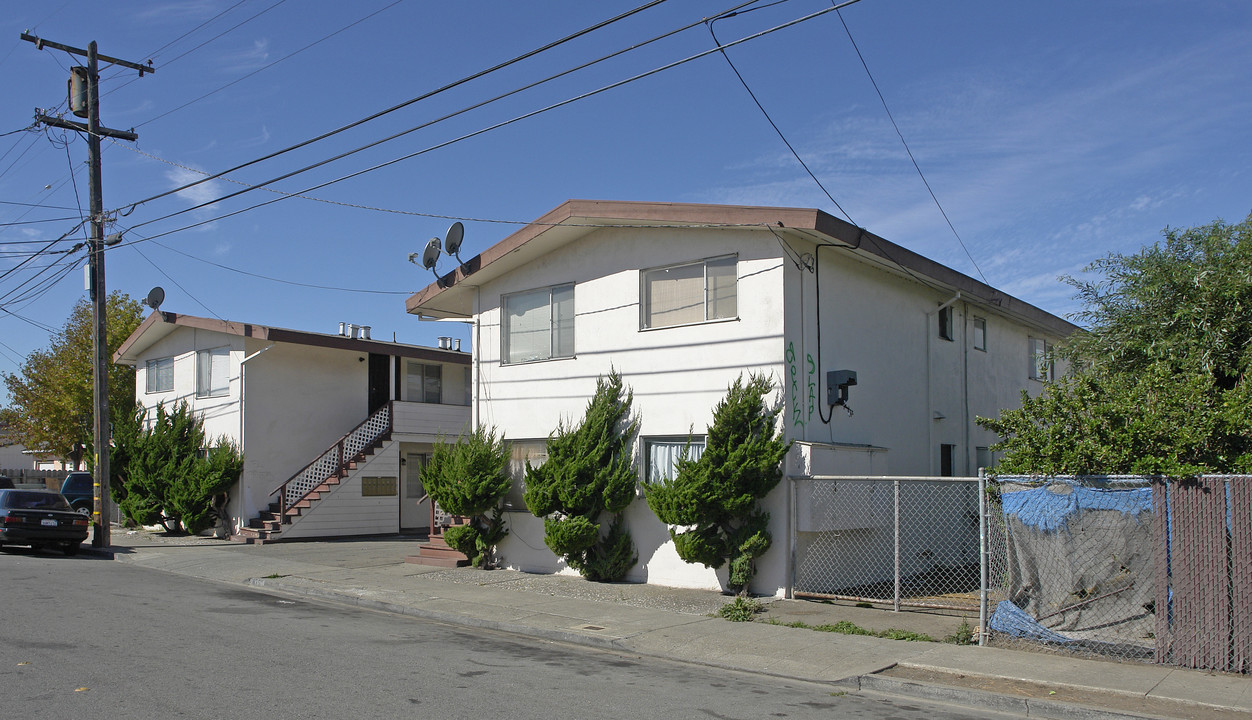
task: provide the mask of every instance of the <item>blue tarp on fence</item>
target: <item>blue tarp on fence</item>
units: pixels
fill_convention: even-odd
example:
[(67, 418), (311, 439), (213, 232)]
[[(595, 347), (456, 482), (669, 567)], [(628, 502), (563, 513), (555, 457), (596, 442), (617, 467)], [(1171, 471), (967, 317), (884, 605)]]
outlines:
[(1065, 527), (1069, 518), (1085, 510), (1115, 510), (1138, 517), (1141, 513), (1150, 513), (1152, 504), (1151, 488), (1096, 488), (1083, 486), (1067, 480), (1056, 480), (1053, 484), (1063, 484), (1067, 487), (1064, 492), (1058, 492), (1048, 486), (1003, 493), (1000, 498), (1005, 519), (1015, 516), (1022, 523), (1047, 532), (1054, 532)]

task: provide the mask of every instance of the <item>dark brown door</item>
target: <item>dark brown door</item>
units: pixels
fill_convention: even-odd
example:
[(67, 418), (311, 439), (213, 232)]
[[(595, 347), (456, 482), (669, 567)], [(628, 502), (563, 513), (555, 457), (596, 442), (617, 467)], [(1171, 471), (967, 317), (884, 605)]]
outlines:
[(369, 393), (368, 402), (370, 415), (390, 400), (390, 356), (370, 353), (369, 358)]

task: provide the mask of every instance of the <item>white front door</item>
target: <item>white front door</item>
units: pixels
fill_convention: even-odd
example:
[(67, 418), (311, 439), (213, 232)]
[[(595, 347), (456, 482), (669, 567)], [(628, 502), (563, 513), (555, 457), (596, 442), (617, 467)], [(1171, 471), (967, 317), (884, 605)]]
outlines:
[(421, 453), (405, 453), (403, 471), (403, 490), (401, 498), (400, 526), (402, 530), (412, 530), (429, 529), (430, 499), (423, 500), (425, 493), (421, 481), (421, 473), (428, 455)]

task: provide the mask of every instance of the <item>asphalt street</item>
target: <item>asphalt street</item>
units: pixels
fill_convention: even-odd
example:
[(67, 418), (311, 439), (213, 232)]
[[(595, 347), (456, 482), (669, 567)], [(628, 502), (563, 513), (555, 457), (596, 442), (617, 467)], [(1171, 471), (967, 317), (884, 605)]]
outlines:
[(276, 595), (85, 556), (74, 558), (7, 547), (0, 554), (0, 603), (6, 616), (0, 627), (0, 680), (7, 716), (33, 718), (99, 717), (122, 718), (387, 718), (425, 715), (442, 718), (827, 718), (850, 717), (891, 720), (1004, 716), (925, 702), (842, 691), (833, 687), (678, 663)]

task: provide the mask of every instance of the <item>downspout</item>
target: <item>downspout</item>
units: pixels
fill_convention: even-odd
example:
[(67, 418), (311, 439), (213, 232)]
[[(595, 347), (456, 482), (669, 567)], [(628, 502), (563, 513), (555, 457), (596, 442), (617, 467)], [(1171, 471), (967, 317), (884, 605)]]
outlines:
[(480, 300), (481, 286), (475, 286), (474, 305), (473, 311), (474, 337), (471, 353), (473, 376), (473, 406), (471, 420), (471, 430), (481, 425), (480, 407), (481, 389), (482, 384), (481, 373), (481, 309)]
[[(253, 359), (275, 346), (271, 344), (245, 357), (240, 361), (239, 414), (239, 446), (240, 454), (246, 458), (246, 364)], [(241, 507), (251, 507), (250, 498), (247, 484), (243, 482), (243, 478), (241, 475), (241, 485), (244, 491), (240, 499)], [(232, 532), (238, 531), (235, 527)]]
[(929, 474), (935, 477), (935, 456), (933, 439), (934, 417), (932, 385), (932, 366), (933, 362), (931, 350), (931, 327), (929, 323), (930, 317), (951, 306), (961, 298), (961, 294), (958, 290), (954, 296), (931, 311), (925, 314), (925, 322), (926, 378), (925, 387), (927, 399), (926, 421), (927, 425), (927, 446), (926, 451), (929, 458)]
[(971, 320), (970, 322), (969, 302), (963, 302), (964, 317), (962, 339), (963, 347), (962, 351), (963, 367), (963, 438), (965, 461), (964, 473), (966, 477), (971, 476), (972, 463), (971, 458), (972, 451), (971, 442), (972, 437), (970, 420), (969, 353), (970, 349), (969, 334)]

